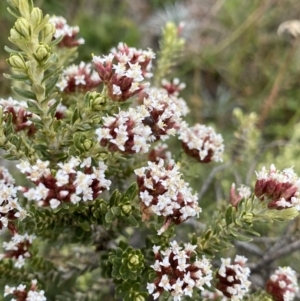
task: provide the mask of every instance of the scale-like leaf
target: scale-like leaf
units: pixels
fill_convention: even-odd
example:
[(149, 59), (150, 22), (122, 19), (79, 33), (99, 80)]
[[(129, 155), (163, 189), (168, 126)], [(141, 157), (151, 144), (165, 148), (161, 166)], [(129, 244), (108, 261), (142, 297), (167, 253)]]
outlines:
[(15, 87), (12, 88), (14, 92), (18, 94), (20, 96), (25, 98), (26, 99), (36, 100), (36, 96), (33, 92), (23, 89)]

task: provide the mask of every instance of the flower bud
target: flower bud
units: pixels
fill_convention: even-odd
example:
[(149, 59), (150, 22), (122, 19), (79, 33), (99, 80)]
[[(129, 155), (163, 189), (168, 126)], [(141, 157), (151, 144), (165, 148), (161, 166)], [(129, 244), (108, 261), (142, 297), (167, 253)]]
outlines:
[(34, 28), (38, 26), (43, 20), (43, 14), (42, 10), (36, 7), (35, 6), (32, 10), (31, 15), (32, 25), (33, 23)]
[(31, 26), (28, 21), (24, 18), (19, 18), (15, 23), (15, 28), (20, 34), (20, 35), (24, 37), (24, 38), (29, 40), (31, 37)]
[(89, 104), (90, 108), (94, 111), (99, 111), (103, 110), (103, 106), (104, 107), (106, 103), (106, 99), (101, 94), (96, 92), (93, 92), (89, 94)]
[(145, 298), (141, 295), (137, 295), (134, 299), (134, 301), (145, 301)]
[(24, 58), (23, 59), (22, 55), (16, 54), (11, 54), (9, 59), (7, 61), (9, 65), (13, 68), (24, 70), (28, 69), (25, 63)]
[(123, 205), (121, 209), (123, 214), (126, 215), (127, 215), (131, 214), (132, 210), (132, 209), (131, 205)]
[(22, 37), (19, 33), (18, 31), (13, 28), (10, 30), (10, 38), (13, 39), (21, 39)]
[(135, 266), (139, 264), (140, 260), (139, 261), (139, 256), (135, 254), (136, 255), (134, 255), (130, 257), (129, 262), (130, 264)]
[(40, 44), (37, 48), (34, 56), (37, 60), (39, 62), (45, 61), (49, 57), (51, 53), (51, 49), (48, 45), (42, 44)]
[(242, 217), (242, 220), (247, 223), (250, 224), (252, 224), (253, 220), (253, 214), (248, 212), (249, 213), (245, 213)]
[(47, 23), (42, 32), (43, 39), (43, 43), (47, 44), (51, 42), (53, 38), (54, 34), (56, 30), (54, 25), (50, 23)]
[(85, 149), (85, 150), (89, 150), (92, 146), (92, 144), (91, 140), (87, 139), (83, 142), (83, 145)]

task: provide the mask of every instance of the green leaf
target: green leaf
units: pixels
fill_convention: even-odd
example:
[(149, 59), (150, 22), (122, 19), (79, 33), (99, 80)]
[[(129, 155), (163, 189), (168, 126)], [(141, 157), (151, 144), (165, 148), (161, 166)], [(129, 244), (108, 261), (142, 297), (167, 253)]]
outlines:
[(71, 118), (71, 123), (72, 125), (81, 117), (80, 113), (78, 108), (76, 107), (73, 113), (72, 120)]
[(51, 67), (57, 62), (58, 58), (58, 57), (56, 53), (53, 53), (47, 60), (44, 64), (44, 68), (47, 69)]
[(43, 83), (50, 78), (52, 78), (52, 77), (60, 75), (63, 69), (63, 67), (60, 67), (56, 69), (51, 71), (47, 71), (46, 74), (45, 74), (43, 79), (42, 82)]
[(45, 90), (44, 86), (43, 86), (39, 84), (33, 84), (32, 87), (32, 92), (36, 94), (37, 95), (44, 95), (42, 94), (46, 91)]
[(128, 188), (124, 194), (122, 199), (128, 198), (131, 202), (134, 199), (137, 193), (137, 182), (136, 184), (135, 182), (131, 184), (129, 188)]
[(79, 224), (82, 229), (86, 231), (90, 231), (91, 230), (91, 226), (89, 222), (86, 220), (82, 220), (84, 221), (79, 221)]
[(27, 75), (23, 74), (4, 74), (6, 73), (3, 74), (5, 78), (12, 80), (21, 81), (29, 80), (29, 77)]
[(8, 7), (7, 10), (11, 15), (18, 19), (18, 18), (21, 16), (17, 14), (17, 11)]
[(110, 210), (114, 217), (116, 217), (120, 215), (121, 213), (121, 209), (119, 207), (115, 206), (112, 206)]
[(231, 228), (228, 228), (230, 233), (234, 236), (235, 236), (235, 239), (242, 241), (250, 241), (253, 239), (247, 235), (246, 235), (235, 229), (230, 227)]
[(37, 150), (41, 150), (46, 151), (47, 149), (47, 145), (41, 144), (35, 144), (34, 143), (33, 148)]
[(227, 210), (226, 208), (225, 217), (226, 225), (229, 226), (233, 221), (233, 208), (232, 206), (228, 206)]
[(36, 100), (36, 96), (33, 92), (19, 88), (15, 87), (12, 87), (13, 91), (18, 94), (18, 95), (27, 99), (29, 99)]
[(256, 236), (260, 236), (260, 233), (256, 231), (251, 227), (245, 227), (244, 225), (243, 230), (244, 231), (252, 235)]
[(51, 47), (56, 45), (60, 43), (64, 37), (64, 35), (61, 35), (61, 36), (55, 39), (49, 43), (49, 47), (50, 45)]
[(60, 102), (59, 100), (56, 100), (50, 107), (48, 110), (48, 114), (51, 114), (49, 115), (54, 116), (56, 112), (56, 110)]
[(105, 221), (110, 224), (114, 221), (115, 218), (111, 211), (110, 210), (106, 213), (105, 217)]
[(37, 103), (33, 101), (29, 101), (27, 102), (28, 108), (29, 111), (38, 115), (41, 115), (42, 114), (42, 110), (38, 107)]
[(121, 194), (120, 193), (118, 190), (115, 190), (111, 196), (109, 202), (109, 204), (111, 207), (117, 205), (119, 202)]
[(5, 51), (12, 54), (25, 54), (25, 53), (21, 51), (15, 50), (12, 49), (7, 46), (4, 46)]
[(46, 96), (50, 95), (49, 94), (53, 89), (57, 83), (60, 77), (59, 75), (55, 77), (54, 77), (49, 80), (49, 82), (47, 82), (46, 87)]
[(137, 221), (133, 215), (130, 215), (130, 216), (126, 218), (126, 219), (130, 225), (134, 227), (138, 227), (139, 225), (138, 221)]

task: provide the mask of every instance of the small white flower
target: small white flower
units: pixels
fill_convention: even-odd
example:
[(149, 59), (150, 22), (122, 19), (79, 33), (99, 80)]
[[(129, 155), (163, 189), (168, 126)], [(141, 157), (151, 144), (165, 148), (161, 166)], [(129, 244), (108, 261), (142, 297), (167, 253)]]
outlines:
[(54, 198), (52, 199), (51, 199), (49, 203), (50, 203), (50, 207), (53, 209), (57, 208), (61, 203), (60, 201)]
[(17, 259), (17, 260), (14, 265), (16, 268), (20, 268), (24, 266), (25, 264), (25, 259), (21, 254)]

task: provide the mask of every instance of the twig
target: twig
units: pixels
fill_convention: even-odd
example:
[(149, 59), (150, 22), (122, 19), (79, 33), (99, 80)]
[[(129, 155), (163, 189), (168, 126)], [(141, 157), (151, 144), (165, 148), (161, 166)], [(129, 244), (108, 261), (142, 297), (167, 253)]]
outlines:
[(267, 253), (268, 255), (269, 256), (264, 256), (262, 260), (252, 266), (250, 264), (250, 268), (252, 272), (254, 272), (258, 271), (262, 268), (276, 260), (291, 253), (292, 253), (300, 248), (300, 240), (297, 240), (286, 246), (281, 248), (275, 252), (274, 252), (271, 254)]
[(216, 173), (220, 171), (225, 169), (226, 168), (231, 165), (231, 162), (228, 162), (223, 164), (219, 166), (218, 166), (213, 169), (212, 170), (208, 176), (206, 180), (203, 184), (201, 189), (198, 195), (198, 198), (200, 201), (204, 194), (207, 190)]
[(297, 48), (296, 45), (298, 44), (294, 43), (293, 43), (291, 47), (289, 49), (287, 53), (286, 57), (282, 62), (275, 79), (269, 95), (265, 100), (262, 107), (261, 112), (260, 118), (258, 124), (259, 128), (262, 129), (264, 124), (264, 122), (268, 115), (277, 97), (285, 75), (288, 68)]
[(215, 49), (217, 49), (212, 53), (215, 55), (221, 52), (237, 39), (254, 23), (269, 9), (271, 5), (273, 5), (278, 1), (276, 0), (271, 0), (266, 3), (262, 2), (263, 4), (260, 6), (251, 14), (248, 17), (236, 30), (232, 32), (232, 34), (225, 39), (218, 45), (217, 45)]
[(246, 250), (254, 255), (261, 257), (264, 253), (263, 252), (259, 247), (252, 243), (237, 241), (234, 243), (237, 248), (241, 248), (245, 250)]

